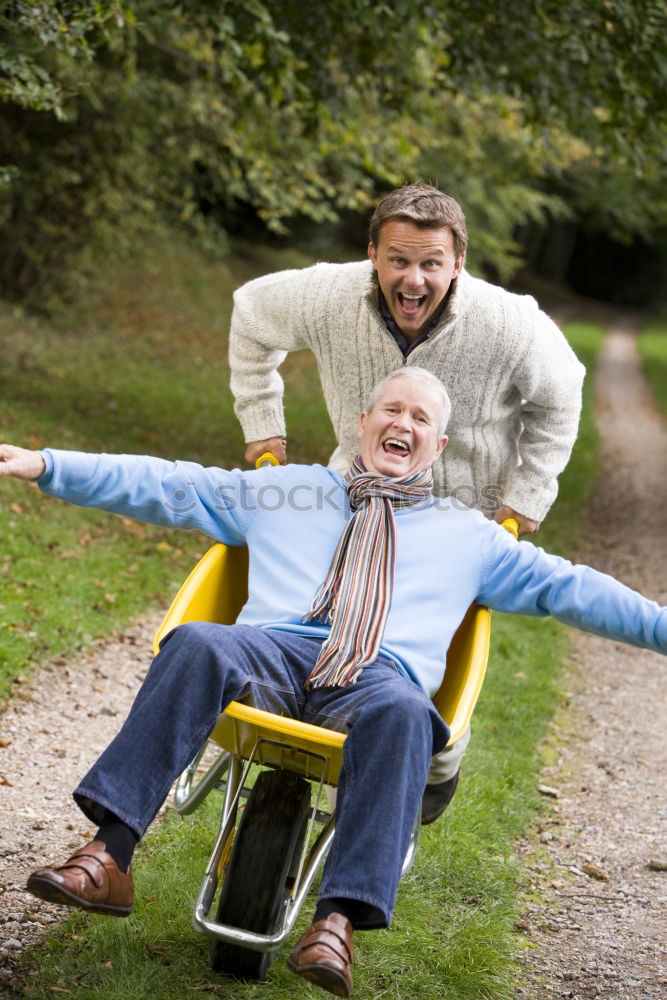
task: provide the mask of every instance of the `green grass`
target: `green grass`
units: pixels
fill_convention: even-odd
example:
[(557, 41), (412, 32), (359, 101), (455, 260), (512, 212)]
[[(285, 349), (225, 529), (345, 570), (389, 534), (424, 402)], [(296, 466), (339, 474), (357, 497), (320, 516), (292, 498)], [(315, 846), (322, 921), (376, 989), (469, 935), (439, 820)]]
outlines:
[[(253, 258), (239, 252), (226, 263), (210, 261), (188, 248), (159, 244), (136, 266), (105, 274), (94, 295), (68, 322), (62, 317), (58, 328), (0, 307), (0, 399), (0, 440), (34, 448), (48, 446), (96, 451), (146, 453), (227, 466), (243, 464), (244, 446), (228, 388), (227, 335), (233, 288), (261, 271), (310, 263), (307, 257), (292, 252), (257, 250)], [(68, 506), (42, 496), (36, 488), (13, 480), (0, 483), (0, 699), (11, 691), (11, 680), (55, 656), (66, 656), (120, 630), (130, 620), (165, 603), (196, 558), (210, 543), (203, 537), (167, 531)], [(299, 352), (284, 364), (291, 457), (295, 460), (326, 460), (334, 445), (314, 365)]]
[(667, 414), (667, 321), (649, 323), (643, 328), (638, 339), (638, 347), (643, 371), (658, 405), (663, 413)]
[[(519, 868), (512, 847), (542, 806), (536, 788), (540, 759), (538, 749), (560, 695), (560, 663), (567, 649), (566, 631), (553, 622), (495, 615), (490, 673), (474, 720), (474, 736), (454, 804), (443, 819), (424, 831), (415, 867), (402, 884), (392, 929), (359, 936), (354, 998), (504, 1000), (514, 996), (515, 956), (521, 942), (514, 928)], [(127, 278), (90, 306), (95, 318), (80, 330), (57, 334), (40, 324), (5, 316), (1, 330), (13, 362), (0, 375), (8, 404), (3, 413), (3, 435), (34, 445), (48, 441), (72, 447), (145, 450), (221, 463), (239, 461), (242, 447), (226, 393), (225, 334), (231, 286), (251, 272), (232, 271), (180, 251), (165, 255), (159, 275), (148, 269)], [(16, 672), (25, 656), (32, 662), (113, 631), (135, 613), (166, 599), (206, 540), (142, 527), (49, 501), (22, 485), (2, 484), (4, 581), (3, 604), (13, 607), (0, 634), (5, 665)], [(190, 928), (191, 909), (210, 848), (217, 803), (211, 800), (193, 816), (182, 818), (170, 811), (136, 855), (137, 910), (127, 921), (71, 915), (42, 946), (24, 956), (22, 996), (47, 998), (68, 992), (84, 1000), (125, 1000), (130, 997), (178, 998), (203, 992), (230, 1000), (270, 996), (279, 1000), (325, 995), (292, 977), (279, 955), (265, 984), (241, 984), (216, 976), (208, 967), (208, 941)], [(560, 497), (538, 540), (554, 550), (567, 551), (574, 541), (595, 476), (596, 435), (590, 415), (590, 385), (577, 449), (561, 481)], [(286, 372), (293, 413), (308, 404), (309, 420), (294, 419), (290, 437), (294, 457), (325, 458), (329, 448), (313, 364), (297, 355)], [(572, 325), (567, 333), (590, 370), (600, 343), (600, 330), (589, 325)], [(301, 914), (300, 929), (310, 920), (314, 896)]]

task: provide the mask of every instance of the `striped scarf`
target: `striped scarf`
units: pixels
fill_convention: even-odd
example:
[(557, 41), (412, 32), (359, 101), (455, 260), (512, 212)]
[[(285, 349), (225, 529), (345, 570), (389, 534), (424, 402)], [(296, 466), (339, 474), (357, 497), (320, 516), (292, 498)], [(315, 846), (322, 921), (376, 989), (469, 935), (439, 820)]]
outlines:
[(344, 477), (354, 515), (347, 522), (335, 552), (326, 578), (316, 593), (309, 611), (304, 617), (303, 622), (316, 620), (331, 624), (331, 631), (321, 648), (317, 661), (305, 684), (305, 688), (344, 687), (355, 682), (365, 666), (377, 658), (392, 597), (396, 552), (396, 529), (393, 509), (415, 505), (429, 496), (432, 490), (432, 473), (430, 468), (402, 480), (387, 478), (368, 472), (358, 456)]

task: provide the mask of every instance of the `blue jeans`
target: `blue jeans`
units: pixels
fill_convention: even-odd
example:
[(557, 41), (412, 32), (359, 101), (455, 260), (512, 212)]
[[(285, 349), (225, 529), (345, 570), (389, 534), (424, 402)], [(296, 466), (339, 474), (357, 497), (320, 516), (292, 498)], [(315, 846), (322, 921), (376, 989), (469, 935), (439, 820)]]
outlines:
[(303, 685), (316, 660), (322, 640), (289, 633), (240, 625), (226, 626), (209, 623), (193, 623), (178, 627), (165, 638), (121, 730), (73, 793), (78, 804), (89, 818), (100, 823), (105, 807), (117, 815), (141, 837), (166, 798), (174, 780), (188, 764), (212, 730), (219, 715), (232, 700), (246, 700), (256, 707), (347, 733), (338, 790), (336, 831), (320, 885), (320, 898), (338, 897), (356, 900), (380, 911), (384, 918), (373, 926), (387, 925), (391, 918), (402, 864), (425, 785), (431, 757), (445, 745), (449, 732), (429, 698), (412, 682), (399, 674), (390, 660), (381, 657), (363, 670), (357, 683), (346, 688), (327, 688), (305, 691)]

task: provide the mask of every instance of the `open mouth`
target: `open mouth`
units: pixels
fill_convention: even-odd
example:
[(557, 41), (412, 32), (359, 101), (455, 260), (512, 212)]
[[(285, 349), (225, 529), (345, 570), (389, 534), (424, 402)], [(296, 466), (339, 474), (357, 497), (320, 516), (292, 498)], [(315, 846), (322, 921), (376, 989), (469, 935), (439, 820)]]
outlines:
[(409, 295), (398, 291), (398, 299), (402, 309), (405, 313), (414, 314), (418, 312), (426, 300), (427, 295)]
[(404, 441), (394, 438), (388, 438), (383, 443), (383, 450), (388, 454), (397, 455), (403, 457), (409, 455), (410, 451), (409, 445)]

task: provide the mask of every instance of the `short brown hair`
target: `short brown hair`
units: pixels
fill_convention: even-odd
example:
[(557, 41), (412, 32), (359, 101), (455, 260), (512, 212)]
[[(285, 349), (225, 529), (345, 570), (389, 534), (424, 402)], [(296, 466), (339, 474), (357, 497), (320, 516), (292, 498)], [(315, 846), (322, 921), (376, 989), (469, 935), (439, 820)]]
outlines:
[(454, 248), (457, 259), (466, 253), (468, 240), (465, 216), (458, 202), (432, 185), (420, 184), (411, 184), (395, 189), (380, 200), (370, 220), (369, 237), (372, 244), (377, 247), (382, 226), (392, 220), (404, 221), (425, 229), (451, 228), (453, 236)]

